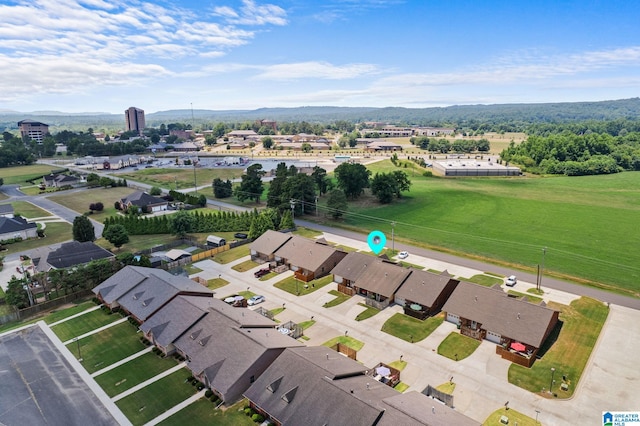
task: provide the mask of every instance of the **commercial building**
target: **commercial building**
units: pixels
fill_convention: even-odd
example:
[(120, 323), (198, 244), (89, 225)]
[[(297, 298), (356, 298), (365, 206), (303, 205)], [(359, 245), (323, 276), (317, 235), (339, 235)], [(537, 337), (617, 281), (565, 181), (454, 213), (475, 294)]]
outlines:
[(21, 135), (23, 139), (30, 139), (35, 141), (42, 144), (43, 139), (49, 132), (49, 126), (43, 123), (31, 120), (21, 120), (18, 124)]
[(125, 111), (126, 131), (133, 131), (141, 135), (145, 127), (146, 127), (144, 110), (135, 107), (131, 107), (126, 110)]

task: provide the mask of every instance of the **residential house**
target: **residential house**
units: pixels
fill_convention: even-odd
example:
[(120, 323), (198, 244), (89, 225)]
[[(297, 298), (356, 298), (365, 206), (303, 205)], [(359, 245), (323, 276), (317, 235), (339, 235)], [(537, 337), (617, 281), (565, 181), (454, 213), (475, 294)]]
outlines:
[(124, 198), (119, 201), (121, 210), (127, 210), (130, 208), (135, 208), (140, 212), (145, 212), (153, 213), (167, 210), (168, 206), (168, 202), (160, 198), (152, 196), (143, 191), (137, 191)]
[(0, 217), (14, 218), (14, 209), (12, 205), (10, 204), (0, 204)]
[(411, 273), (400, 287), (395, 296), (395, 302), (403, 307), (405, 314), (416, 318), (423, 319), (436, 314), (440, 312), (444, 304), (456, 287), (460, 280), (453, 279), (446, 271), (441, 274), (437, 274), (427, 271), (411, 269)]
[(251, 260), (261, 263), (274, 261), (275, 257), (275, 252), (293, 236), (289, 233), (283, 233), (272, 230), (268, 230), (250, 244), (250, 248)]
[(365, 149), (368, 151), (402, 151), (403, 149), (402, 145), (393, 142), (376, 140), (367, 144)]
[(338, 283), (338, 291), (351, 295), (358, 294), (365, 297), (367, 305), (382, 309), (394, 302), (396, 292), (412, 271), (392, 262), (359, 253), (350, 253), (331, 271), (334, 276), (334, 281)]
[(37, 272), (47, 272), (52, 269), (64, 269), (86, 264), (94, 260), (107, 259), (115, 259), (115, 255), (111, 252), (101, 247), (90, 241), (85, 242), (73, 241), (61, 244), (58, 248), (42, 247), (36, 249), (31, 252), (31, 258)]
[(454, 425), (466, 426), (479, 424), (442, 404), (435, 404), (428, 397), (417, 392), (402, 394), (390, 387), (367, 376), (368, 367), (321, 346), (314, 347), (289, 348), (284, 351), (244, 394), (249, 401), (251, 407), (275, 425), (304, 425), (308, 426), (339, 425), (362, 426), (385, 425), (394, 426), (433, 425), (437, 426)]
[(305, 282), (327, 275), (348, 253), (319, 241), (315, 241), (294, 235), (274, 252), (274, 259), (277, 265), (285, 265), (294, 272), (296, 278)]
[(116, 170), (121, 169), (127, 167), (131, 167), (136, 166), (143, 162), (145, 159), (137, 156), (125, 155), (123, 156), (110, 157), (101, 162), (103, 163), (97, 165), (97, 169), (112, 170)]
[(249, 309), (242, 309), (233, 307), (219, 299), (195, 296), (185, 296), (179, 295), (174, 298), (146, 320), (140, 327), (145, 336), (167, 355), (171, 355), (175, 350), (174, 342), (190, 328), (206, 315), (213, 316), (218, 323), (243, 328), (263, 328), (272, 329), (276, 326), (273, 321)]
[(37, 224), (29, 222), (25, 219), (21, 217), (11, 217), (5, 216), (0, 217), (0, 241), (13, 239), (16, 238), (22, 238), (23, 240), (37, 237)]
[[(199, 320), (174, 342), (177, 353), (187, 358), (187, 366), (196, 378), (206, 385), (228, 405), (235, 403), (249, 387), (274, 361), (286, 348), (304, 346), (300, 342), (271, 328), (248, 328), (230, 325), (219, 320), (219, 316), (208, 314)], [(247, 314), (250, 310), (243, 308), (228, 308)]]
[(532, 365), (539, 350), (558, 322), (559, 312), (549, 308), (543, 304), (534, 304), (524, 300), (511, 297), (500, 288), (490, 288), (467, 282), (460, 282), (455, 289), (443, 307), (447, 320), (459, 325), (461, 334), (480, 340), (485, 339), (498, 344), (496, 352), (506, 359), (528, 367)]
[(111, 309), (121, 309), (130, 315), (141, 324), (178, 295), (187, 295), (208, 298), (213, 298), (213, 292), (205, 287), (185, 277), (173, 275), (163, 270), (151, 268), (132, 266), (127, 266), (94, 288), (93, 291), (102, 302)]
[(43, 176), (43, 182), (44, 186), (49, 187), (53, 187), (58, 188), (66, 186), (74, 186), (78, 184), (81, 180), (76, 176), (72, 176), (64, 174), (57, 174), (51, 173), (51, 174)]
[(172, 144), (173, 148), (173, 151), (180, 152), (184, 152), (199, 151), (201, 148), (201, 146), (194, 142), (188, 141), (185, 142)]

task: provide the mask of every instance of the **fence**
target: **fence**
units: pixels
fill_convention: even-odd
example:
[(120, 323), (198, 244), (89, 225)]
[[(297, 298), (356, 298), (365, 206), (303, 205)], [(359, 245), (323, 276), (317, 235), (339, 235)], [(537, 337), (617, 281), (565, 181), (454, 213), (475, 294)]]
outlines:
[(0, 317), (0, 325), (19, 320), (19, 315), (16, 309), (11, 306), (10, 307), (13, 312), (7, 313), (1, 316)]
[(17, 314), (19, 320), (31, 317), (41, 312), (46, 311), (73, 301), (95, 295), (91, 290), (84, 290), (67, 295), (23, 309), (18, 310)]
[(272, 320), (274, 319), (274, 315), (268, 310), (261, 307), (260, 307), (254, 311)]
[(354, 360), (357, 360), (357, 351), (343, 344), (339, 343), (338, 343), (330, 348), (340, 353), (345, 355), (350, 358)]
[(442, 402), (447, 406), (451, 408), (454, 407), (453, 403), (454, 399), (452, 395), (446, 393), (438, 390), (430, 385), (429, 384), (425, 390), (422, 393), (428, 396), (436, 399)]
[(285, 328), (289, 330), (289, 336), (295, 339), (297, 339), (304, 335), (303, 334), (303, 328), (297, 324), (291, 321), (281, 325), (280, 328)]

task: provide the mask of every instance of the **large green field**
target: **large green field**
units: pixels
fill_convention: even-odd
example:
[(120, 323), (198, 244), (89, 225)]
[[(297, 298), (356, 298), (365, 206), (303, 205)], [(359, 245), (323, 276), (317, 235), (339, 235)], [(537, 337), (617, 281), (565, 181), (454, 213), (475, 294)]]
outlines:
[(105, 218), (115, 215), (117, 212), (114, 206), (115, 202), (130, 195), (136, 191), (135, 189), (126, 187), (104, 188), (103, 187), (90, 189), (85, 191), (71, 192), (64, 192), (48, 197), (53, 201), (71, 209), (81, 214), (89, 211), (89, 205), (92, 203), (102, 202), (104, 206), (103, 211), (95, 213), (89, 217), (99, 222), (103, 222)]
[[(163, 168), (152, 168), (123, 173), (118, 173), (116, 177), (129, 179), (168, 189), (176, 189), (176, 182), (179, 189), (193, 188), (194, 184), (194, 169), (190, 167), (165, 169)], [(195, 168), (195, 174), (196, 182), (199, 186), (207, 184), (211, 185), (215, 178), (220, 178), (224, 180), (240, 177), (243, 173), (242, 169), (236, 168), (218, 168), (214, 169), (204, 168)]]
[(36, 164), (37, 165), (21, 166), (2, 168), (0, 174), (4, 180), (4, 184), (24, 184), (28, 180), (40, 177), (51, 172), (52, 170), (56, 170), (56, 167), (48, 165), (44, 165)]
[[(483, 260), (491, 260), (533, 272), (543, 259), (543, 248), (547, 247), (544, 263), (546, 273), (569, 278), (605, 288), (618, 289), (626, 294), (640, 296), (640, 251), (631, 248), (640, 245), (640, 237), (635, 228), (640, 209), (640, 173), (629, 172), (603, 176), (532, 178), (474, 178), (456, 179), (426, 178), (408, 171), (412, 184), (411, 191), (391, 205), (381, 205), (369, 195), (350, 205), (344, 222), (347, 226), (367, 232), (376, 228), (386, 233), (388, 241), (391, 233), (391, 222), (396, 221), (394, 238), (419, 245), (471, 255)], [(398, 170), (388, 160), (369, 166), (372, 172)]]

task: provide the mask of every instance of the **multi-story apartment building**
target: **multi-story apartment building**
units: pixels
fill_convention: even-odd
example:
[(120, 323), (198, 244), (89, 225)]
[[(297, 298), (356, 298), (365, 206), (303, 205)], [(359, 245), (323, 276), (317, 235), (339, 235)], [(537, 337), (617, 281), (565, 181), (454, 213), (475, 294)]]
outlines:
[(132, 131), (136, 132), (141, 136), (145, 127), (145, 117), (144, 110), (135, 107), (131, 107), (126, 110), (125, 111), (126, 131)]
[(21, 120), (18, 124), (21, 135), (23, 139), (31, 139), (39, 143), (42, 143), (43, 139), (49, 132), (49, 126), (43, 123), (31, 120)]

